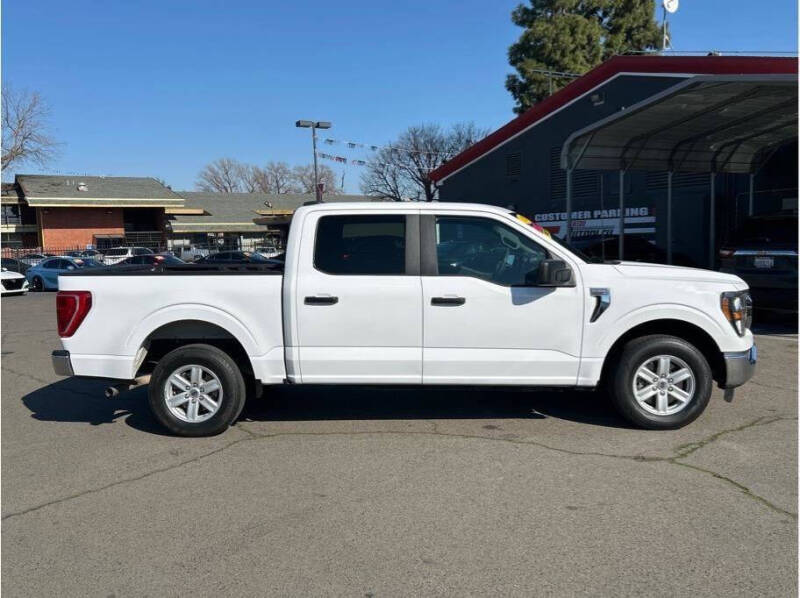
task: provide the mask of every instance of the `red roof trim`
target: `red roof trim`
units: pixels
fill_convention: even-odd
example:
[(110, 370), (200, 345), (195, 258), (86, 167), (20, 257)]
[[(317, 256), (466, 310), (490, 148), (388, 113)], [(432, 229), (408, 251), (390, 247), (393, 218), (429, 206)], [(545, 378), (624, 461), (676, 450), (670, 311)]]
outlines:
[(561, 90), (538, 103), (524, 113), (465, 150), (432, 172), (430, 176), (435, 181), (439, 181), (495, 148), (515, 135), (549, 114), (619, 73), (720, 74), (798, 74), (798, 58), (792, 57), (693, 56), (689, 57), (639, 56), (616, 56), (601, 64), (583, 76), (573, 81)]

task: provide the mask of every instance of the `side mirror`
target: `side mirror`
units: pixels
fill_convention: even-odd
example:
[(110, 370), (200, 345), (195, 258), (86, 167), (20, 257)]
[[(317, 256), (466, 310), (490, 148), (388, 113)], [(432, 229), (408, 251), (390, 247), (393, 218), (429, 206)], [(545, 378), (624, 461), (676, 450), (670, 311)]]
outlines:
[[(543, 287), (570, 287), (575, 286), (572, 270), (563, 260), (553, 259), (545, 259), (540, 264), (536, 276), (535, 285)], [(528, 274), (532, 277), (533, 272)]]

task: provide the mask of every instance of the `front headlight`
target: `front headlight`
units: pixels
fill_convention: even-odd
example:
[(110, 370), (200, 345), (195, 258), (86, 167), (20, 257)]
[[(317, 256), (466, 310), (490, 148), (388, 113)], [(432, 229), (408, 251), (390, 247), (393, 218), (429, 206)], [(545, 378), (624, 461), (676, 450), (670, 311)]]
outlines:
[(734, 291), (732, 292), (724, 292), (721, 296), (721, 309), (726, 318), (732, 325), (739, 336), (743, 336), (752, 323), (752, 301), (748, 291)]

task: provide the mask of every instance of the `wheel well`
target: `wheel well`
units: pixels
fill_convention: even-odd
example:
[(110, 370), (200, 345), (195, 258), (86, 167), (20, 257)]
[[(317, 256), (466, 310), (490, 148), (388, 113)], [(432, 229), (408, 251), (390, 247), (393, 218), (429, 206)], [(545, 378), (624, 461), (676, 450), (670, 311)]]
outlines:
[(208, 322), (197, 320), (183, 320), (167, 324), (153, 331), (145, 340), (140, 351), (146, 351), (137, 370), (136, 377), (152, 372), (157, 362), (165, 355), (176, 348), (193, 343), (202, 343), (214, 346), (222, 350), (232, 357), (246, 376), (252, 376), (253, 372), (249, 356), (242, 345), (230, 332), (219, 326)]
[(724, 361), (722, 353), (714, 340), (708, 333), (698, 326), (681, 320), (663, 319), (647, 322), (636, 326), (625, 333), (615, 341), (605, 358), (601, 375), (601, 383), (607, 379), (612, 364), (616, 363), (626, 344), (633, 339), (656, 334), (668, 335), (683, 339), (697, 348), (703, 355), (711, 368), (714, 380), (718, 382), (723, 381), (725, 374)]

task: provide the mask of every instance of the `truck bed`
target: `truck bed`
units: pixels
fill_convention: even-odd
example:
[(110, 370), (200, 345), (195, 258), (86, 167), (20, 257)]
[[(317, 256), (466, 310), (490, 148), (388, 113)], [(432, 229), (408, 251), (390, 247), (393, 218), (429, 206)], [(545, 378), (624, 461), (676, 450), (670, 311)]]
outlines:
[(97, 268), (85, 268), (59, 275), (63, 277), (110, 276), (161, 276), (204, 275), (282, 275), (284, 269), (282, 265), (264, 264), (188, 264), (160, 266), (144, 265), (116, 265)]
[(281, 383), (285, 377), (281, 290), (283, 283), (282, 268), (269, 265), (236, 264), (232, 265), (187, 264), (154, 268), (148, 265), (116, 266), (78, 270), (59, 276), (59, 290), (64, 291), (90, 291), (92, 304), (90, 311), (73, 336), (62, 339), (63, 347), (70, 352), (75, 375), (132, 379), (143, 360), (150, 340), (165, 333), (165, 326), (186, 325), (196, 328), (202, 322), (214, 334), (227, 333), (239, 343), (248, 357), (254, 374), (265, 383)]

